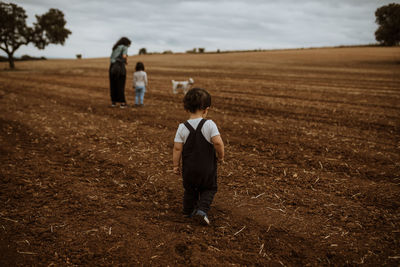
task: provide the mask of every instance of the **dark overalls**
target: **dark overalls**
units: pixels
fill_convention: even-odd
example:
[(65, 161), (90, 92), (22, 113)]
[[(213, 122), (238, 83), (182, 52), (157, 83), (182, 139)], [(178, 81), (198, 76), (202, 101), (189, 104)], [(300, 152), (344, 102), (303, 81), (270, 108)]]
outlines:
[(206, 120), (202, 118), (196, 130), (187, 122), (183, 124), (189, 129), (190, 133), (183, 147), (182, 156), (182, 169), (184, 193), (183, 204), (183, 213), (187, 215), (191, 214), (196, 208), (207, 213), (217, 191), (217, 160), (214, 146), (205, 139), (201, 131), (202, 128)]

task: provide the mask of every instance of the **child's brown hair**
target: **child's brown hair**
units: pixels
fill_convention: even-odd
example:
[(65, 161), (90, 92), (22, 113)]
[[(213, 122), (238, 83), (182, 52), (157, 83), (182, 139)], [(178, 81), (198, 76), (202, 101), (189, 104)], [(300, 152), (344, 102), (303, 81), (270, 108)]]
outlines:
[(211, 106), (211, 96), (205, 89), (199, 88), (192, 88), (192, 89), (188, 91), (184, 97), (183, 101), (184, 105), (184, 109), (192, 113), (194, 113), (198, 110), (204, 110), (209, 107)]
[(144, 71), (145, 69), (144, 64), (141, 62), (137, 62), (135, 69), (135, 71)]

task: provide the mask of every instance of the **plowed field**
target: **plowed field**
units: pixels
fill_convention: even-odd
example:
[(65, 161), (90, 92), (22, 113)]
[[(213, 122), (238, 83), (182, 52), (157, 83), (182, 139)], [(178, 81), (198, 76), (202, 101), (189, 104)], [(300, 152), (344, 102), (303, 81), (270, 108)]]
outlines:
[[(370, 48), (313, 49), (238, 53), (150, 55), (129, 57), (126, 93), (128, 104), (134, 104), (134, 90), (130, 87), (135, 61), (143, 61), (149, 77), (149, 86), (144, 107), (110, 108), (108, 80), (108, 59), (59, 60), (16, 62), (16, 71), (9, 71), (3, 62), (0, 67), (0, 265), (109, 265), (334, 265), (357, 264), (398, 266), (400, 262), (400, 48)], [(173, 140), (178, 124), (189, 118), (182, 106), (182, 94), (172, 95), (170, 79), (182, 80), (193, 77), (196, 87), (206, 88), (212, 94), (212, 106), (209, 116), (218, 126), (226, 146), (226, 163), (219, 166), (219, 189), (209, 214), (211, 225), (207, 228), (181, 216), (182, 188), (181, 178), (172, 173), (172, 152)]]

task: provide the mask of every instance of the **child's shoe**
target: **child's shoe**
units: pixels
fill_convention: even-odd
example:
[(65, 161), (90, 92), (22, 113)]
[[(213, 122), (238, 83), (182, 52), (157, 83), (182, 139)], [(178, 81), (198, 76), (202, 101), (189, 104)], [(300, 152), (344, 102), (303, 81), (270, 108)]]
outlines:
[(194, 215), (194, 219), (200, 223), (200, 224), (205, 225), (210, 225), (210, 222), (207, 215), (204, 211), (200, 210), (197, 210)]
[(195, 214), (197, 210), (195, 208), (193, 211), (189, 212), (182, 211), (184, 219), (185, 218), (192, 218)]

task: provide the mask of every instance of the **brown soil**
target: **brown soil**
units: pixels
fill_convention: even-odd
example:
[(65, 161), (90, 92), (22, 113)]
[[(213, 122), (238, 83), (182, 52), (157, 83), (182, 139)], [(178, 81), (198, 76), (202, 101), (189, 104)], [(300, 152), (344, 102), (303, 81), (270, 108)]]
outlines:
[[(0, 65), (0, 190), (0, 265), (229, 265), (352, 265), (364, 263), (368, 265), (400, 265), (400, 48), (392, 48), (355, 48), (276, 51), (251, 53), (150, 55), (130, 57), (126, 94), (130, 105), (135, 97), (130, 83), (134, 66), (139, 59), (144, 62), (151, 83), (142, 108), (109, 108), (108, 74), (108, 59), (60, 60), (17, 62), (17, 71), (8, 71), (5, 64)], [(213, 105), (209, 117), (217, 123), (226, 146), (226, 163), (219, 167), (219, 189), (210, 212), (211, 227), (200, 226), (181, 216), (182, 178), (171, 173), (173, 138), (179, 122), (188, 118), (181, 105), (182, 94), (172, 95), (170, 79), (180, 80), (193, 77), (196, 86), (208, 89), (213, 96)]]

